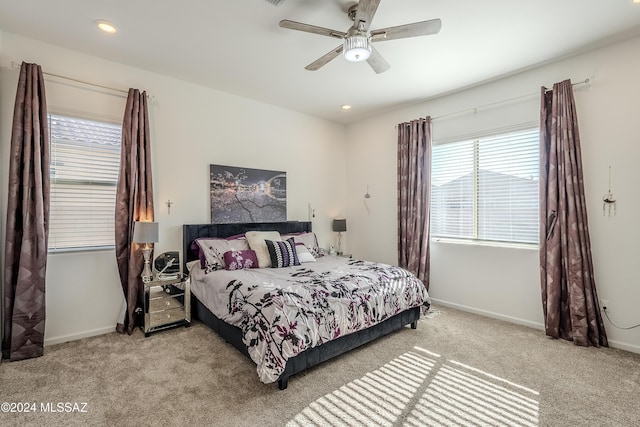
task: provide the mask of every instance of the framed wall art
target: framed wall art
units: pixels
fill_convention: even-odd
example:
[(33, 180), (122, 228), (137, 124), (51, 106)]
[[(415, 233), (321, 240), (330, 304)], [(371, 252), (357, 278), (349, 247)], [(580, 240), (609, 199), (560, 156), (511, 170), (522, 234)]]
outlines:
[(210, 191), (211, 223), (275, 222), (286, 221), (286, 172), (210, 164)]

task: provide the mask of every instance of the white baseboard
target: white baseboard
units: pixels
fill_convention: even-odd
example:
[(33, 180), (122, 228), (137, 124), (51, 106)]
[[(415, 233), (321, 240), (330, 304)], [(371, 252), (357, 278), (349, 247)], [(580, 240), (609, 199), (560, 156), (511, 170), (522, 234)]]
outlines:
[(609, 346), (615, 348), (635, 353), (639, 353), (640, 355), (640, 346), (635, 345), (617, 341), (608, 340), (608, 342)]
[[(533, 328), (539, 330), (544, 330), (544, 325), (540, 323), (527, 320), (490, 311), (432, 298), (432, 302), (437, 305), (454, 308), (459, 310), (476, 314), (516, 324)], [(115, 326), (111, 326), (85, 331), (80, 333), (55, 337), (45, 338), (44, 347), (48, 346), (72, 341), (90, 337), (115, 332)], [(615, 348), (631, 352), (640, 354), (640, 346), (618, 341), (609, 340), (609, 346)]]
[[(525, 326), (544, 331), (544, 324), (497, 313), (472, 307), (437, 299), (432, 298), (432, 303), (445, 307), (449, 307), (476, 314)], [(618, 341), (607, 340), (610, 347), (640, 354), (640, 346)]]
[(544, 324), (520, 318), (509, 316), (503, 314), (468, 306), (432, 298), (432, 302), (437, 305), (454, 308), (459, 310), (476, 314), (496, 319), (529, 327), (540, 330), (544, 330)]
[(45, 338), (44, 344), (45, 348), (47, 346), (63, 343), (77, 340), (94, 336), (115, 332), (115, 323), (113, 326), (95, 329), (74, 334), (67, 335), (55, 337)]

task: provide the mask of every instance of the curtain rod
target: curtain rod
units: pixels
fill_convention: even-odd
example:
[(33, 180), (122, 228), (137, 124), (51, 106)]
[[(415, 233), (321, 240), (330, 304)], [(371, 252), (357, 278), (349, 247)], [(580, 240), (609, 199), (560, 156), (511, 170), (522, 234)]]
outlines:
[[(445, 114), (431, 118), (432, 121), (434, 121), (453, 116), (471, 112), (475, 114), (478, 110), (505, 104), (519, 100), (529, 98), (534, 96), (538, 96), (541, 92), (535, 92), (511, 98), (506, 99), (476, 107)], [(592, 76), (580, 81), (572, 84), (573, 87), (581, 85), (590, 83), (596, 76)], [(408, 125), (410, 123), (406, 122), (402, 124)]]
[[(591, 80), (595, 78), (595, 76), (591, 76), (581, 81), (574, 83), (572, 83), (572, 87), (590, 83)], [(552, 89), (548, 89), (545, 85), (545, 90), (546, 92), (554, 90)]]
[[(527, 94), (512, 98), (506, 99), (477, 107), (446, 114), (432, 118), (432, 121), (437, 120), (451, 116), (460, 114), (470, 112), (476, 113), (479, 109), (483, 109), (496, 106), (531, 97), (538, 96), (540, 92), (533, 93)], [(572, 88), (579, 85), (587, 84), (595, 77), (592, 76), (583, 80), (572, 84)]]
[[(44, 75), (58, 78), (71, 81), (78, 83), (96, 87), (117, 92), (123, 93), (124, 94), (128, 94), (128, 90), (120, 89), (94, 83), (70, 77), (52, 73), (48, 72), (42, 71)], [(13, 61), (11, 63), (11, 68), (18, 70), (21, 68), (21, 63)], [(148, 99), (152, 100), (155, 98), (151, 95), (147, 94)]]

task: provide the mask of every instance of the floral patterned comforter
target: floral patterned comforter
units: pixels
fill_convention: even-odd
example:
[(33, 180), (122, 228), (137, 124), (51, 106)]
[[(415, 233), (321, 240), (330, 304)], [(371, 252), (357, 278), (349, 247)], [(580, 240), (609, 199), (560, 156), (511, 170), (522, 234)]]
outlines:
[(261, 382), (268, 383), (276, 381), (284, 370), (288, 359), (309, 348), (376, 324), (400, 312), (416, 306), (429, 306), (430, 300), (423, 283), (413, 275), (404, 269), (384, 264), (326, 256), (317, 259), (316, 263), (305, 263), (296, 267), (251, 269), (231, 271), (221, 270), (206, 274), (198, 267), (193, 268), (191, 274), (192, 282), (191, 289), (195, 296), (219, 318), (240, 328), (243, 334), (243, 340), (253, 361), (257, 364), (257, 372)]

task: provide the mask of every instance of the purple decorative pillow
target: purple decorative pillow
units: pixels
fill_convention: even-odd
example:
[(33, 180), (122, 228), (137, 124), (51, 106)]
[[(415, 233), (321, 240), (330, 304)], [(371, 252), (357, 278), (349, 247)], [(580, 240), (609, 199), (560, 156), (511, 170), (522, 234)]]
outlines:
[(255, 251), (249, 249), (247, 250), (232, 250), (225, 252), (223, 256), (226, 270), (235, 270), (253, 268), (258, 268), (258, 262), (257, 257)]
[(203, 270), (206, 266), (206, 259), (204, 253), (201, 249), (201, 248), (197, 242), (198, 241), (193, 241), (191, 244), (191, 250), (192, 254), (197, 256), (201, 267)]

